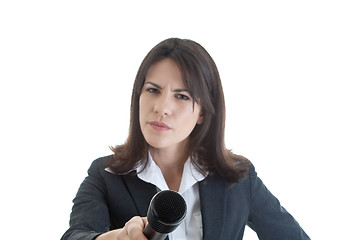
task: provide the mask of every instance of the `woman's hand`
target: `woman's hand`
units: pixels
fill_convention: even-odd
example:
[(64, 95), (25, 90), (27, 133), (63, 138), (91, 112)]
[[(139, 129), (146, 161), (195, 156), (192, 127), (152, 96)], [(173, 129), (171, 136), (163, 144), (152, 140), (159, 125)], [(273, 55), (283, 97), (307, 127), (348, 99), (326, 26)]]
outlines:
[(143, 231), (147, 222), (147, 218), (143, 217), (135, 216), (126, 223), (124, 227), (119, 229), (113, 230), (103, 234), (99, 235), (95, 240), (147, 240), (147, 239), (143, 233)]

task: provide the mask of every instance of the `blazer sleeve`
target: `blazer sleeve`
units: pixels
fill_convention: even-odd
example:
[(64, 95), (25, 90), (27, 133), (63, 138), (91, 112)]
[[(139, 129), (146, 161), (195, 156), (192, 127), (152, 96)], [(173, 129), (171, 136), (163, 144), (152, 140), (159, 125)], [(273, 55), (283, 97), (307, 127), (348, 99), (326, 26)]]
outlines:
[(88, 171), (88, 175), (80, 186), (76, 196), (73, 201), (73, 206), (70, 218), (70, 227), (64, 234), (60, 240), (91, 240), (103, 233), (109, 230), (110, 222), (107, 203), (106, 185), (100, 172), (100, 168), (103, 167), (102, 161), (95, 160), (90, 167)]
[(268, 190), (259, 177), (258, 177), (253, 165), (251, 165), (250, 174), (250, 213), (247, 225), (256, 232), (260, 240), (299, 240), (311, 240), (303, 230), (295, 219), (281, 206), (277, 198)]

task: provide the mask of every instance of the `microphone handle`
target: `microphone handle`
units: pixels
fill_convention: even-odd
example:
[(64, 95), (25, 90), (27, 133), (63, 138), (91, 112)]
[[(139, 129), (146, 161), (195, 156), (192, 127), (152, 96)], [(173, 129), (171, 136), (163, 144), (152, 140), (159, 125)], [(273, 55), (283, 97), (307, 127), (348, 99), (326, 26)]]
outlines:
[(144, 234), (148, 239), (149, 240), (164, 240), (167, 236), (167, 234), (157, 232), (151, 227), (149, 223), (147, 223), (143, 232)]

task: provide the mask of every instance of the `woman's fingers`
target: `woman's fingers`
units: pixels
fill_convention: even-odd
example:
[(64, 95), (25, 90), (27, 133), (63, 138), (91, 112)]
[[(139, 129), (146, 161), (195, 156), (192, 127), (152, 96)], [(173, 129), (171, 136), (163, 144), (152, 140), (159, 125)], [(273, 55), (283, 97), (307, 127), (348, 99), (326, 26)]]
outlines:
[(146, 217), (142, 217), (136, 216), (131, 219), (125, 224), (124, 228), (116, 229), (100, 235), (95, 239), (98, 240), (147, 240), (147, 239), (143, 233), (143, 231), (145, 227), (147, 222), (147, 218)]
[(147, 221), (146, 218), (142, 218), (138, 216), (136, 216), (129, 220), (125, 225), (124, 229), (131, 240), (146, 240), (148, 239), (144, 236), (143, 231), (145, 227)]

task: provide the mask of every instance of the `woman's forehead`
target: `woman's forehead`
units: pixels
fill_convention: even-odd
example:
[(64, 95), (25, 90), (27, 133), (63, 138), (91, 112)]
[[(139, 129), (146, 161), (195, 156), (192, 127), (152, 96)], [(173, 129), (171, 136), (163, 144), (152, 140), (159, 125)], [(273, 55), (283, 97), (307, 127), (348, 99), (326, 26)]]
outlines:
[(184, 75), (176, 62), (168, 58), (161, 60), (151, 65), (145, 76), (145, 79), (144, 84), (148, 82), (152, 82), (157, 84), (160, 85), (171, 83), (177, 87), (177, 88), (186, 89), (186, 82), (184, 79)]

